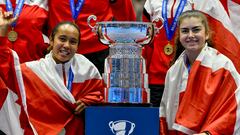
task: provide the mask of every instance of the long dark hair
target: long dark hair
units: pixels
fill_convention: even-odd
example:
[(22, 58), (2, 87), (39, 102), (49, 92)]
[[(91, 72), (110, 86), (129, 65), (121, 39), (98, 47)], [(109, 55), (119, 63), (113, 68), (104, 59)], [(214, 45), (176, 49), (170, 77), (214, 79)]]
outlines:
[(59, 27), (63, 25), (68, 24), (75, 27), (78, 31), (79, 35), (79, 41), (80, 43), (81, 32), (80, 34), (80, 29), (75, 23), (68, 21), (63, 21), (59, 23), (53, 28), (53, 29), (50, 35), (50, 40), (51, 38), (54, 39), (54, 37), (58, 31)]
[[(74, 26), (78, 31), (79, 35), (78, 42), (79, 40), (78, 45), (80, 44), (80, 40), (81, 36), (80, 29), (78, 26), (79, 25), (77, 25), (73, 22), (67, 21), (63, 21), (59, 23), (53, 28), (53, 29), (51, 33), (49, 38), (51, 42), (53, 39), (54, 41), (54, 38), (56, 34), (57, 33), (60, 26), (68, 24), (69, 25)], [(47, 49), (47, 53), (48, 53), (52, 50), (52, 46), (49, 46)]]
[(193, 17), (201, 19), (201, 23), (202, 23), (205, 29), (206, 34), (210, 35), (209, 36), (209, 38), (205, 41), (209, 44), (207, 45), (213, 47), (213, 45), (211, 39), (211, 32), (210, 28), (208, 24), (208, 21), (205, 15), (201, 12), (197, 10), (190, 10), (183, 12), (180, 16), (178, 22), (178, 26), (176, 35), (175, 39), (174, 56), (173, 61), (170, 63), (173, 64), (185, 49), (182, 45), (179, 38), (179, 31), (180, 31), (179, 27), (182, 22), (185, 18), (188, 18)]

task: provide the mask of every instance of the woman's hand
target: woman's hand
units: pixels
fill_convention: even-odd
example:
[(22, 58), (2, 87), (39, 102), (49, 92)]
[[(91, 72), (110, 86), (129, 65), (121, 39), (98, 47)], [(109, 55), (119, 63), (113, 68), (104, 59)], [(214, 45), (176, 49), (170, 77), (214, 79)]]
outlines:
[(79, 99), (76, 103), (77, 106), (74, 111), (75, 114), (80, 114), (85, 108), (85, 104), (80, 100)]
[(7, 12), (3, 12), (2, 8), (0, 8), (0, 27), (5, 26), (11, 25), (12, 23), (16, 21), (17, 17), (13, 17), (13, 12), (11, 11)]
[(7, 31), (7, 27), (12, 24), (12, 23), (16, 21), (17, 17), (13, 17), (13, 13), (11, 12), (3, 12), (2, 8), (0, 8), (0, 36), (5, 36)]

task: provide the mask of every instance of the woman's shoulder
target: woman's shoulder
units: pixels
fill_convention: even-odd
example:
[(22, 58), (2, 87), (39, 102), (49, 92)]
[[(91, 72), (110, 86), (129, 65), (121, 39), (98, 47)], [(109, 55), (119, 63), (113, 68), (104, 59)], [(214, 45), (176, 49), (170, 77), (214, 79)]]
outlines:
[(207, 51), (205, 58), (206, 60), (204, 61), (208, 61), (209, 65), (210, 63), (211, 65), (213, 69), (213, 70), (217, 70), (221, 68), (223, 68), (233, 71), (231, 70), (236, 70), (234, 65), (230, 58), (229, 58), (225, 55), (218, 51), (218, 50), (211, 47), (209, 47), (208, 46)]
[(92, 67), (96, 67), (95, 66), (89, 59), (87, 59), (84, 55), (76, 53), (73, 59), (74, 59), (73, 62), (76, 63), (77, 61), (77, 65), (79, 65), (83, 66), (87, 68), (88, 66), (88, 68)]
[(227, 56), (223, 54), (219, 51), (217, 49), (210, 47), (205, 48), (207, 49), (207, 54), (206, 52), (207, 56), (204, 56), (210, 58), (213, 63), (218, 63), (220, 60), (222, 63), (227, 62), (232, 62)]

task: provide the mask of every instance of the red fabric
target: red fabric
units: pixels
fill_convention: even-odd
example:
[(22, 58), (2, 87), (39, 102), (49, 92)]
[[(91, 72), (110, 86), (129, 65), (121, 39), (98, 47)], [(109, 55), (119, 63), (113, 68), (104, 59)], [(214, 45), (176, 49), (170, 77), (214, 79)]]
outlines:
[[(215, 133), (229, 134), (233, 134), (236, 119), (236, 115), (237, 103), (235, 97), (235, 91), (237, 87), (233, 77), (230, 72), (222, 68), (212, 73), (210, 68), (202, 67), (199, 62), (193, 66), (190, 74), (187, 87), (181, 102), (180, 103), (176, 117), (176, 122), (192, 130), (199, 132), (208, 131), (212, 133), (217, 132)], [(201, 89), (201, 91), (196, 91), (196, 89)]]
[(234, 35), (222, 25), (222, 23), (215, 19), (207, 15), (209, 21), (209, 25), (212, 30), (213, 30), (212, 37), (212, 41), (215, 46), (214, 46), (217, 50), (225, 55), (229, 58), (231, 59), (235, 66), (238, 72), (240, 73), (240, 60), (239, 62), (240, 54), (240, 44)]
[(114, 19), (117, 21), (136, 21), (136, 16), (133, 5), (132, 4), (132, 0), (116, 0), (116, 2), (112, 4), (111, 3), (112, 12), (113, 10)]
[(166, 122), (162, 121), (161, 125), (168, 126), (168, 130), (177, 130), (188, 134), (199, 133), (206, 131), (208, 131), (213, 134), (232, 134), (237, 132), (239, 117), (237, 114), (239, 110), (239, 104), (238, 106), (240, 90), (238, 86), (239, 82), (239, 75), (231, 61), (225, 56), (220, 53), (215, 49), (205, 46), (193, 64), (189, 72), (185, 64), (186, 52), (183, 53), (168, 71), (166, 78), (165, 90), (163, 96), (160, 106), (160, 120), (166, 118)]
[[(143, 56), (146, 60), (147, 66), (147, 72), (149, 76), (149, 84), (164, 84), (166, 73), (169, 68), (173, 55), (169, 56), (165, 54), (163, 50), (164, 46), (168, 43), (166, 35), (164, 29), (161, 29), (159, 34), (156, 35), (152, 44), (150, 45), (145, 46), (144, 50), (143, 51)], [(239, 59), (240, 55), (240, 44), (231, 32), (228, 31), (222, 24), (222, 23), (215, 19), (207, 15), (208, 17), (210, 28), (214, 31), (212, 34), (212, 40), (214, 44), (216, 49), (217, 49), (231, 59), (233, 62), (239, 73), (240, 71), (240, 63)], [(173, 45), (174, 45), (174, 41), (169, 42)], [(170, 18), (169, 21), (171, 22)]]
[(0, 111), (2, 107), (2, 105), (3, 105), (8, 93), (8, 90), (6, 86), (1, 77), (0, 75)]
[[(162, 28), (157, 35), (156, 34), (153, 41), (150, 45), (146, 45), (143, 50), (143, 57), (145, 58), (146, 62), (147, 72), (149, 76), (149, 84), (153, 84), (158, 85), (164, 84), (166, 73), (170, 66), (170, 63), (173, 57), (173, 54), (169, 55), (166, 55), (164, 52), (164, 46), (168, 44), (168, 41), (166, 36), (165, 29)], [(160, 26), (163, 24), (159, 21), (156, 25)], [(173, 41), (174, 39), (173, 37), (172, 41), (169, 42), (173, 45), (174, 45)], [(146, 18), (142, 18), (145, 19), (142, 21), (147, 21)], [(173, 20), (171, 19), (167, 20), (170, 22)]]
[[(83, 114), (74, 115), (74, 110), (76, 107), (76, 105), (62, 99), (57, 93), (53, 92), (49, 86), (42, 80), (30, 69), (25, 65), (21, 65), (22, 69), (24, 82), (26, 91), (27, 99), (27, 103), (30, 120), (40, 135), (52, 135), (59, 134), (64, 127), (67, 135), (84, 135), (84, 129)], [(87, 105), (98, 102), (99, 103), (103, 101), (103, 97), (100, 96), (99, 91), (96, 91), (96, 89), (103, 89), (102, 80), (94, 80), (90, 80), (83, 83), (72, 83), (72, 93), (75, 99), (83, 101)]]
[(166, 122), (166, 118), (160, 118), (160, 133), (158, 134), (163, 135), (185, 135), (185, 134), (179, 131), (173, 130), (168, 130), (167, 123)]
[[(97, 17), (97, 22), (104, 21), (111, 21), (113, 18), (113, 16), (109, 1), (110, 0), (85, 0), (84, 4), (76, 21), (75, 21), (78, 26), (80, 27), (81, 31), (81, 38), (80, 45), (78, 49), (78, 53), (84, 54), (91, 53), (103, 50), (108, 48), (108, 47), (100, 43), (96, 34), (92, 32), (92, 29), (88, 26), (87, 22), (87, 18), (91, 15), (96, 15)], [(56, 24), (64, 20), (73, 21), (72, 14), (70, 8), (70, 4), (68, 0), (67, 1), (63, 0), (50, 0), (49, 3), (49, 20), (48, 24), (49, 28), (49, 34)]]
[(8, 91), (7, 87), (5, 83), (7, 79), (6, 79), (8, 75), (6, 74), (8, 69), (9, 69), (9, 68), (6, 63), (7, 62), (10, 60), (7, 60), (7, 56), (11, 55), (10, 54), (10, 53), (6, 45), (6, 40), (8, 40), (4, 37), (0, 37), (0, 53), (1, 51), (0, 56), (0, 72), (1, 70), (0, 75), (0, 108), (1, 108), (7, 96)]
[[(132, 9), (132, 5), (130, 5), (130, 0), (117, 0), (116, 3), (111, 4), (109, 0), (85, 0), (84, 4), (76, 21), (75, 21), (78, 26), (80, 27), (81, 31), (81, 38), (80, 45), (78, 49), (78, 53), (83, 54), (87, 54), (96, 52), (101, 51), (108, 48), (108, 47), (100, 43), (96, 34), (92, 32), (92, 29), (88, 26), (87, 22), (87, 18), (91, 15), (96, 15), (97, 17), (97, 22), (106, 21), (112, 21), (114, 15), (113, 14), (112, 8), (114, 7), (114, 13), (118, 21), (119, 20), (135, 20), (135, 15), (133, 15)], [(69, 1), (61, 0), (62, 1), (56, 0), (50, 0), (49, 3), (49, 20), (48, 24), (49, 28), (49, 33), (50, 33), (54, 26), (59, 22), (64, 20), (73, 21), (72, 14), (70, 8), (70, 6)], [(121, 10), (118, 9), (121, 8)], [(127, 6), (129, 7), (124, 7)]]
[[(44, 56), (44, 51), (46, 50), (47, 46), (43, 41), (42, 32), (46, 24), (48, 12), (44, 9), (36, 5), (32, 6), (24, 4), (23, 7), (22, 11), (17, 21), (17, 26), (13, 29), (18, 33), (18, 37), (16, 41), (12, 42), (8, 41), (7, 44), (12, 50), (16, 51), (19, 57), (21, 63), (28, 61), (36, 60)], [(12, 3), (14, 10), (16, 5), (15, 2), (12, 2)], [(0, 5), (4, 10), (7, 7), (4, 5)]]
[(234, 2), (240, 4), (240, 0), (231, 0)]
[(161, 117), (160, 120), (160, 133), (158, 134), (163, 135), (168, 135), (168, 129), (167, 125), (166, 118)]
[(228, 0), (220, 0), (220, 1), (222, 4), (225, 10), (228, 14), (229, 16), (228, 4)]
[[(0, 68), (1, 70), (0, 75), (2, 79), (5, 83), (7, 87), (8, 87), (15, 92), (15, 93), (20, 95), (18, 85), (16, 78), (15, 68), (14, 64), (14, 60), (11, 49), (7, 47), (6, 43), (5, 45), (6, 38), (1, 37), (0, 39), (3, 41), (1, 45), (0, 46), (0, 64)], [(12, 85), (15, 84), (17, 85)]]
[[(21, 126), (24, 131), (24, 134), (27, 135), (32, 135), (33, 133), (33, 132), (30, 125), (29, 126), (28, 118), (25, 111), (23, 107), (21, 95), (19, 85), (17, 80), (16, 71), (14, 63), (15, 58), (14, 57), (12, 53), (11, 49), (8, 48), (6, 44), (2, 44), (1, 46), (0, 44), (0, 68), (1, 86), (1, 91), (2, 89), (0, 96), (1, 97), (0, 106), (4, 103), (4, 98), (5, 100), (9, 89), (11, 90), (18, 95), (19, 99), (18, 97), (17, 103), (21, 106), (21, 112), (19, 117)], [(6, 39), (1, 37), (0, 40), (2, 41), (6, 41)]]

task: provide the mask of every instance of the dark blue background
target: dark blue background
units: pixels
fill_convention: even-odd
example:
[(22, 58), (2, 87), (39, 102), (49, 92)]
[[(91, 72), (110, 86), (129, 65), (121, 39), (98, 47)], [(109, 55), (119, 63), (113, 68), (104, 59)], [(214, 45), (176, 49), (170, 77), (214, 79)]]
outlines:
[(117, 107), (101, 106), (103, 107), (97, 106), (86, 107), (85, 113), (86, 117), (85, 118), (85, 134), (88, 135), (114, 135), (111, 130), (109, 126), (109, 121), (127, 120), (136, 124), (135, 125), (134, 131), (129, 135), (159, 135), (159, 108), (151, 107)]

